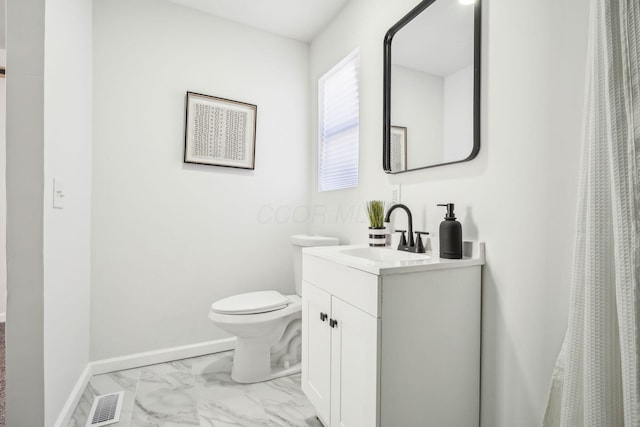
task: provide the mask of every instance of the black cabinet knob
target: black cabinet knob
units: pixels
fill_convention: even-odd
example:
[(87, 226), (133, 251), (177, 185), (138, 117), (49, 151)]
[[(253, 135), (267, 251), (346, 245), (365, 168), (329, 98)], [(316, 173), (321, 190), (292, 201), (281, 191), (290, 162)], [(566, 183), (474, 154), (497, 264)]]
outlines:
[(320, 316), (320, 320), (323, 321), (323, 322), (327, 320), (328, 316), (326, 313), (322, 313), (321, 311)]

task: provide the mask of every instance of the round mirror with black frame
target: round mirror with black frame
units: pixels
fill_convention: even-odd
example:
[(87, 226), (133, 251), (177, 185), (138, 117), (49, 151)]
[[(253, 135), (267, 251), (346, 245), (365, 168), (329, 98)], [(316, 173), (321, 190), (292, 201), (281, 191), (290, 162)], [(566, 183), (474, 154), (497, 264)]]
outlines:
[(480, 147), (480, 66), (481, 0), (424, 0), (388, 30), (384, 38), (383, 168), (386, 173), (398, 173), (472, 160), (477, 155)]

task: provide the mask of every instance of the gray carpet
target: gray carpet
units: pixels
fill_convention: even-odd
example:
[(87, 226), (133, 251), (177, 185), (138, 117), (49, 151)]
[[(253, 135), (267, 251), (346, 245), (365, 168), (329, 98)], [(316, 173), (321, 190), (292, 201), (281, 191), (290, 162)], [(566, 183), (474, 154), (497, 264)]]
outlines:
[(0, 325), (0, 427), (5, 427), (5, 324), (3, 321)]

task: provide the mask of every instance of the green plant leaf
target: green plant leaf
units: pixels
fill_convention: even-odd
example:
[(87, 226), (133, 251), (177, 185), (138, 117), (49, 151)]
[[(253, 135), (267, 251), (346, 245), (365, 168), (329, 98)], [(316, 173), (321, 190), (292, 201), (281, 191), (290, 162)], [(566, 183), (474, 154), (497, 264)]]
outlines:
[(384, 202), (379, 200), (373, 200), (366, 202), (366, 205), (370, 227), (380, 228), (384, 226)]

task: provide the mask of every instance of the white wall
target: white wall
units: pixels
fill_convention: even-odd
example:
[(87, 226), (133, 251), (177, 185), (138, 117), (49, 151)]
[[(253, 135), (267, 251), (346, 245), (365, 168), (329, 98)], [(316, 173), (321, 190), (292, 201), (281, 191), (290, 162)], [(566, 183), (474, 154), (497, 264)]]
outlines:
[(392, 118), (392, 126), (407, 126), (408, 154), (407, 163), (408, 169), (418, 168), (427, 165), (462, 160), (470, 155), (473, 145), (473, 64), (443, 78), (423, 72), (400, 66), (393, 66), (391, 87), (393, 92), (391, 104)]
[[(7, 65), (12, 70), (7, 77), (7, 252), (8, 274), (7, 341), (7, 426), (48, 426), (53, 425), (79, 376), (89, 361), (89, 211), (91, 156), (91, 0), (49, 0), (29, 0), (7, 4)], [(52, 210), (53, 176), (62, 178), (66, 186), (66, 208), (60, 211)]]
[(468, 157), (472, 151), (473, 145), (473, 96), (474, 72), (472, 64), (447, 76), (444, 80), (443, 158), (444, 162), (458, 161)]
[(443, 156), (444, 119), (445, 91), (445, 78), (424, 72), (400, 66), (393, 66), (391, 75), (393, 92), (391, 107), (392, 114), (391, 121), (392, 126), (407, 127), (407, 168), (411, 169), (429, 164), (440, 163)]
[[(259, 31), (160, 0), (99, 0), (94, 3), (94, 145), (93, 155), (91, 357), (97, 359), (201, 342), (227, 337), (206, 318), (212, 301), (237, 293), (267, 289), (294, 293), (290, 235), (308, 231), (303, 208), (296, 220), (290, 219), (294, 209), (307, 204), (309, 132), (308, 45)], [(254, 171), (183, 164), (185, 91), (192, 91), (257, 104), (256, 166)]]
[[(436, 249), (438, 226), (445, 212), (435, 204), (454, 201), (465, 239), (481, 239), (487, 243), (487, 264), (483, 269), (482, 426), (539, 426), (544, 410), (552, 370), (566, 327), (572, 252), (586, 52), (588, 3), (580, 0), (542, 1), (485, 0), (483, 4), (482, 137), (480, 155), (470, 162), (390, 176), (381, 173), (382, 85), (382, 43), (385, 31), (418, 1), (352, 0), (333, 23), (311, 45), (311, 93), (318, 77), (348, 52), (359, 46), (361, 54), (360, 188), (320, 193), (315, 192), (315, 156), (312, 160), (311, 204), (325, 206), (326, 211), (337, 211), (372, 198), (389, 197), (391, 184), (402, 184), (402, 199), (415, 213), (415, 228), (431, 231)], [(344, 242), (365, 243), (366, 222), (325, 216), (313, 224), (312, 233), (336, 233)]]
[[(44, 352), (45, 374), (45, 425), (53, 425), (81, 372), (89, 362), (90, 270), (91, 147), (92, 143), (91, 121), (92, 77), (92, 0), (48, 0), (45, 17), (45, 42), (44, 169)], [(64, 184), (64, 209), (53, 209), (53, 178)]]
[[(7, 297), (6, 270), (6, 78), (0, 78), (0, 321), (5, 321), (6, 317), (6, 301)], [(0, 67), (6, 67), (6, 49), (0, 49)], [(4, 3), (0, 7), (4, 8)]]
[(45, 0), (26, 0), (7, 2), (7, 63), (13, 74), (7, 77), (7, 139), (6, 151), (7, 219), (7, 277), (8, 289), (6, 335), (6, 425), (20, 427), (44, 425), (44, 370), (43, 327), (44, 323), (43, 268), (44, 137), (44, 20)]

